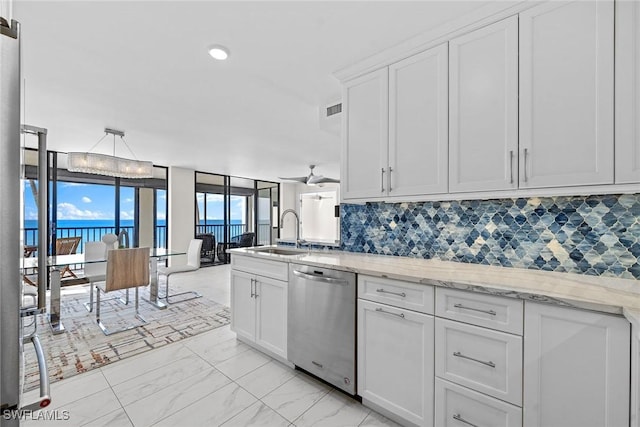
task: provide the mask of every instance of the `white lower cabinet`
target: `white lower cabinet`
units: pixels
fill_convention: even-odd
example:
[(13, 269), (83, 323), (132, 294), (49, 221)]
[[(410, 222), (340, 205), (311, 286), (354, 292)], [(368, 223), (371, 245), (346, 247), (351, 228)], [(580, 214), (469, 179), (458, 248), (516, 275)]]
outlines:
[(630, 425), (632, 427), (640, 427), (640, 332), (635, 323), (632, 327), (631, 348), (631, 397), (630, 418), (631, 416)]
[(471, 426), (482, 427), (488, 426), (497, 427), (522, 427), (522, 412), (521, 408), (463, 387), (436, 377), (435, 384), (435, 427), (454, 427)]
[(231, 329), (237, 334), (238, 338), (258, 346), (276, 356), (287, 359), (287, 300), (288, 282), (231, 269)]
[(629, 426), (630, 323), (622, 317), (561, 307), (525, 302), (524, 344), (524, 427), (586, 427), (590, 426), (599, 427)]
[(374, 302), (358, 299), (358, 393), (363, 399), (364, 404), (369, 405), (402, 423), (423, 426), (433, 426), (434, 334), (434, 321), (433, 316)]

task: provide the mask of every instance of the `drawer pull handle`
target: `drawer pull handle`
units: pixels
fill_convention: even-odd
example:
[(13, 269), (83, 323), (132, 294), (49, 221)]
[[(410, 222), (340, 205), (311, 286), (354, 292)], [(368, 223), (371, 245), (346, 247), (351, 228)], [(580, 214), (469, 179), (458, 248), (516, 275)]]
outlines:
[(404, 298), (405, 296), (406, 298), (406, 293), (402, 292), (394, 292), (385, 290), (383, 288), (375, 289), (377, 290), (375, 291), (379, 293), (384, 293), (396, 295)]
[(465, 306), (461, 304), (454, 304), (454, 307), (457, 308), (468, 310), (485, 313), (494, 316), (498, 315), (497, 314), (494, 310), (486, 310), (469, 307)]
[(396, 316), (404, 319), (405, 317), (403, 313), (395, 313), (383, 310), (382, 308), (376, 308), (376, 310), (375, 311), (387, 314)]
[(462, 418), (460, 414), (454, 414), (453, 417), (453, 419), (470, 426), (474, 427), (478, 427), (478, 426)]
[(459, 352), (455, 352), (454, 351), (453, 356), (463, 358), (469, 360), (488, 366), (495, 369), (496, 365), (492, 361), (488, 361), (488, 362), (473, 358), (465, 355)]
[(323, 367), (323, 365), (315, 361), (312, 361), (312, 364), (322, 369)]

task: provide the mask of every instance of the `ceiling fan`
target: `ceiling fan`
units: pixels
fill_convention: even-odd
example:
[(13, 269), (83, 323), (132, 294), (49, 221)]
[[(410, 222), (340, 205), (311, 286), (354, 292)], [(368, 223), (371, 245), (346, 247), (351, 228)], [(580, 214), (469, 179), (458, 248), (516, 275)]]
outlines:
[(314, 175), (313, 171), (316, 165), (309, 165), (310, 173), (308, 176), (298, 177), (279, 177), (279, 179), (300, 182), (309, 185), (314, 185), (328, 183), (339, 183), (341, 180), (330, 178), (328, 178), (321, 175)]

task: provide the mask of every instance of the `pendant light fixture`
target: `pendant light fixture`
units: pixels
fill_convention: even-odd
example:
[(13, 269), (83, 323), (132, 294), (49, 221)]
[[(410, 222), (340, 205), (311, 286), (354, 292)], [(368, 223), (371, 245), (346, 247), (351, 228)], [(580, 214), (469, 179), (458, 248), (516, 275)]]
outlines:
[[(116, 157), (116, 136), (120, 137), (121, 140), (134, 158), (136, 157), (124, 139), (124, 131), (105, 128), (105, 135), (87, 152), (68, 152), (68, 165), (67, 169), (72, 172), (78, 172), (101, 175), (124, 178), (151, 178), (153, 175), (153, 166), (152, 162)], [(107, 135), (113, 135), (113, 155), (100, 154), (91, 152)]]

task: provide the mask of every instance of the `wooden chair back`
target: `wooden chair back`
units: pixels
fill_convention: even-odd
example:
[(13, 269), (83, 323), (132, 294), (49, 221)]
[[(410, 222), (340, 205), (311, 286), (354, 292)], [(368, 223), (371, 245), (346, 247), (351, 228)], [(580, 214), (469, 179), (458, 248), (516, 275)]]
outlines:
[(61, 238), (56, 238), (56, 255), (68, 255), (75, 254), (81, 240), (81, 237), (65, 237)]
[(149, 257), (150, 259), (150, 247), (139, 248), (119, 249), (109, 250), (107, 254), (107, 264), (105, 292), (142, 286), (146, 286), (149, 284), (150, 268)]

